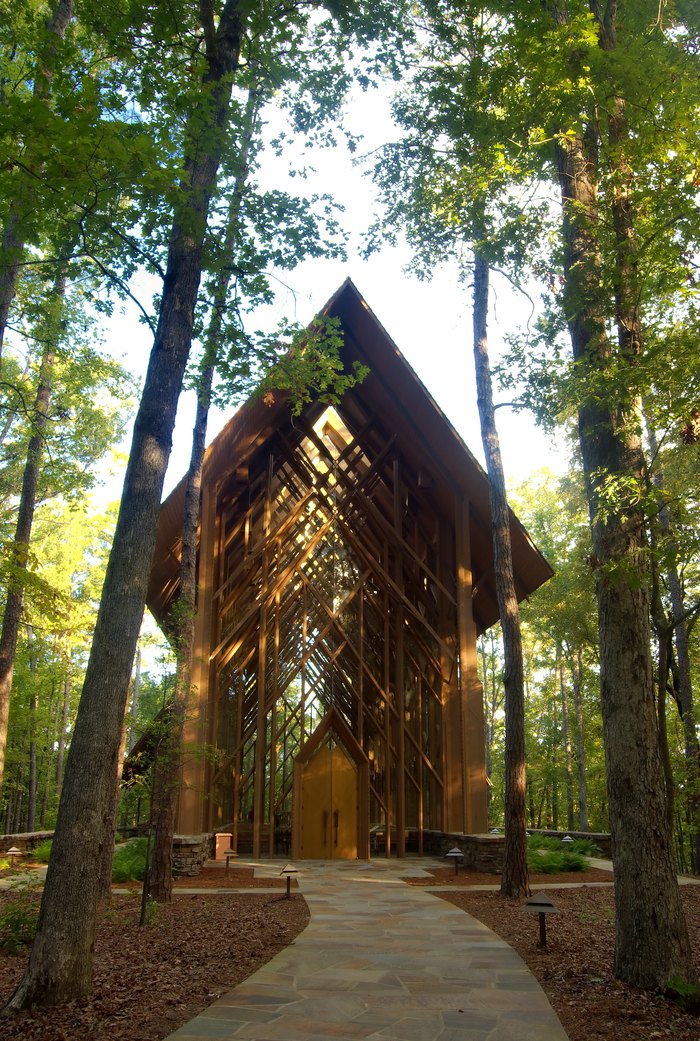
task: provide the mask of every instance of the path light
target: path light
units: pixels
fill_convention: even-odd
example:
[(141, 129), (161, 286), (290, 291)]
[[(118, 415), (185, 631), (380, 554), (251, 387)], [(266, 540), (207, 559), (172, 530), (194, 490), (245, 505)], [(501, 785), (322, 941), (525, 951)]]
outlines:
[(561, 839), (562, 843), (570, 844), (574, 842), (575, 840), (568, 834)]
[(13, 846), (8, 849), (5, 854), (9, 858), (10, 866), (11, 870), (14, 870), (14, 866), (17, 862), (17, 858), (22, 856), (22, 851), (18, 848)]
[(454, 860), (455, 870), (455, 875), (458, 875), (459, 863), (460, 858), (464, 857), (463, 851), (457, 847), (454, 847), (445, 854), (446, 858), (451, 858)]
[(496, 835), (500, 834), (500, 829), (496, 827), (494, 827), (490, 829), (490, 834), (492, 834)]
[(291, 899), (291, 883), (292, 877), (298, 875), (299, 870), (290, 864), (287, 864), (279, 874), (286, 877), (286, 899)]
[(520, 909), (527, 912), (539, 914), (539, 946), (543, 948), (547, 948), (547, 943), (545, 917), (548, 914), (555, 914), (560, 913), (559, 910), (545, 892), (540, 892), (528, 898)]

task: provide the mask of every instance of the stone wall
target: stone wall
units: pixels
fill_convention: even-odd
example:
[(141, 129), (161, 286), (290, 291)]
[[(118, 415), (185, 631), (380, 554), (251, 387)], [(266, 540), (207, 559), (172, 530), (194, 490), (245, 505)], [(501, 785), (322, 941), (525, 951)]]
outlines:
[(39, 844), (48, 839), (52, 839), (54, 835), (54, 831), (38, 831), (40, 832), (22, 833), (0, 835), (0, 852), (5, 852), (11, 848), (15, 847), (26, 853), (35, 849)]
[(464, 853), (464, 860), (459, 863), (471, 870), (499, 875), (502, 871), (503, 865), (505, 840), (503, 835), (483, 834), (465, 835), (457, 833), (431, 832), (423, 832), (423, 849), (425, 854), (443, 857), (451, 849), (457, 847)]
[(194, 836), (174, 836), (173, 843), (173, 876), (177, 877), (198, 875), (204, 863), (215, 855), (215, 839), (212, 833)]
[[(485, 834), (465, 835), (425, 831), (423, 838), (423, 848), (426, 855), (444, 857), (448, 850), (456, 847), (463, 851), (464, 860), (460, 862), (467, 869), (500, 875), (503, 867), (505, 840), (503, 834)], [(568, 834), (573, 838), (589, 838), (601, 848), (601, 857), (611, 859), (611, 836), (606, 833), (592, 833), (536, 830), (530, 829), (530, 833), (561, 838)]]

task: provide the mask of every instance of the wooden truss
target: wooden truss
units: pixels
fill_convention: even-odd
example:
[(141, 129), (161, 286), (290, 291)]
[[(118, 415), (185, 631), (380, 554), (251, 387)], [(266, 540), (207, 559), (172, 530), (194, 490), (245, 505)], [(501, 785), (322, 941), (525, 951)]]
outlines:
[(294, 762), (325, 716), (332, 711), (350, 728), (369, 766), (368, 834), (379, 835), (385, 852), (394, 840), (400, 856), (408, 838), (421, 850), (424, 829), (441, 830), (446, 826), (446, 704), (459, 701), (459, 631), (454, 529), (433, 507), (427, 475), (417, 472), (379, 420), (364, 413), (358, 400), (347, 397), (342, 411), (320, 407), (278, 430), (250, 462), (247, 473), (234, 475), (219, 495), (219, 583), (214, 596), (216, 635), (212, 657), (216, 693), (214, 733), (218, 756), (213, 778), (216, 824), (232, 824), (235, 844), (252, 830), (252, 854), (275, 849), (292, 833)]
[[(478, 832), (487, 826), (482, 697), (476, 669), (476, 634), (497, 620), (487, 481), (483, 472), (419, 381), (350, 281), (336, 292), (325, 310), (343, 324), (345, 365), (365, 364), (369, 375), (334, 408), (312, 403), (296, 418), (282, 400), (246, 402), (206, 452), (199, 548), (193, 712), (186, 731), (190, 748), (206, 748), (210, 754), (189, 757), (184, 767), (177, 826), (182, 834), (230, 828), (239, 851), (305, 853), (300, 831), (312, 779), (322, 760), (356, 776), (357, 855), (422, 848), (427, 831)], [(164, 626), (177, 595), (184, 485), (182, 481), (163, 504), (147, 602)], [(511, 536), (519, 599), (546, 581), (552, 571), (511, 514)]]

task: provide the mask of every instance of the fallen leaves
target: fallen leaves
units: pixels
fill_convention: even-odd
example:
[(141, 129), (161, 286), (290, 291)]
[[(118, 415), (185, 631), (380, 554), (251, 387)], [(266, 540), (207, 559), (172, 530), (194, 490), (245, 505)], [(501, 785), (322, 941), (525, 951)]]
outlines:
[[(92, 1041), (160, 1041), (257, 969), (293, 939), (308, 922), (308, 908), (299, 894), (289, 901), (267, 894), (258, 894), (253, 887), (246, 894), (175, 896), (172, 904), (159, 907), (153, 924), (139, 929), (140, 895), (116, 896), (100, 917), (95, 954), (95, 987), (90, 1000), (19, 1014), (2, 1022), (3, 1041), (73, 1041), (87, 1036)], [(8, 999), (25, 968), (26, 954), (13, 956), (0, 952), (0, 1002)], [(0, 902), (11, 898), (3, 891)]]
[[(660, 995), (636, 990), (613, 979), (614, 919), (612, 887), (584, 887), (575, 889), (556, 890), (553, 898), (561, 912), (549, 924), (547, 950), (537, 947), (538, 934), (533, 921), (530, 929), (523, 929), (523, 919), (531, 918), (522, 914), (518, 901), (510, 901), (493, 892), (461, 890), (444, 896), (480, 920), (515, 948), (538, 979), (560, 1019), (571, 1041), (646, 1041), (650, 1038), (673, 1037), (674, 1041), (700, 1041), (700, 1019), (685, 1012), (680, 1006)], [(698, 971), (700, 975), (700, 886), (685, 886), (681, 890)]]

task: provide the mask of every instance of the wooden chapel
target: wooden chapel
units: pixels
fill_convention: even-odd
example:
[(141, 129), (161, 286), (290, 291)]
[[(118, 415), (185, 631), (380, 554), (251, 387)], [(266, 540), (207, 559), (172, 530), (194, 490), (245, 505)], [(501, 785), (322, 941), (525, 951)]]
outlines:
[[(324, 309), (343, 323), (343, 361), (366, 364), (370, 374), (334, 407), (316, 402), (294, 417), (279, 394), (271, 406), (256, 396), (242, 406), (207, 450), (203, 472), (193, 704), (188, 722), (177, 832), (231, 831), (234, 848), (257, 857), (280, 852), (299, 858), (366, 858), (372, 853), (422, 852), (427, 832), (476, 833), (486, 831), (486, 790), (482, 691), (476, 667), (476, 635), (497, 621), (487, 482), (484, 472), (397, 349), (352, 282), (346, 280)], [(148, 599), (150, 609), (162, 623), (177, 595), (184, 480), (163, 503)], [(511, 527), (518, 597), (526, 597), (551, 575), (550, 568), (513, 515)]]

